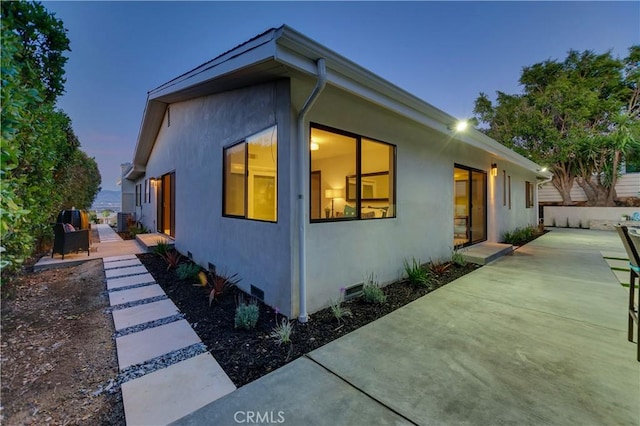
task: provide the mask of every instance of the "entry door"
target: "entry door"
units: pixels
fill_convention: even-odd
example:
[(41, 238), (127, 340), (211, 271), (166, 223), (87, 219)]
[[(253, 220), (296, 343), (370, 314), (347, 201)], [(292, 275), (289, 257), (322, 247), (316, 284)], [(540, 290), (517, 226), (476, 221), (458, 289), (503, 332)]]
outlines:
[(486, 233), (487, 176), (486, 172), (460, 165), (455, 165), (454, 172), (454, 245), (469, 245), (486, 240), (487, 231)]
[(175, 238), (175, 171), (162, 176), (158, 191), (157, 213), (158, 221), (158, 227), (157, 231)]

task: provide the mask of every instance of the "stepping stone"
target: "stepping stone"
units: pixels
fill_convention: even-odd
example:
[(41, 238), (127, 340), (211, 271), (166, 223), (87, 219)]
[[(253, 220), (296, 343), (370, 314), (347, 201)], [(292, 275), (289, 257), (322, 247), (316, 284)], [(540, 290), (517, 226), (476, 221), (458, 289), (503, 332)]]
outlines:
[(119, 367), (121, 371), (132, 365), (138, 364), (179, 349), (202, 342), (185, 319), (174, 322), (127, 335), (122, 337), (116, 338), (116, 343)]
[(122, 384), (121, 388), (125, 413), (126, 423), (130, 425), (141, 424), (168, 424), (230, 393), (236, 389), (232, 382), (209, 353), (205, 353)]
[(605, 260), (611, 269), (626, 271), (630, 271), (629, 265), (629, 261), (627, 260), (613, 259), (605, 259)]
[(130, 275), (134, 275), (148, 273), (147, 269), (141, 265), (139, 266), (129, 267), (116, 269), (106, 270), (105, 274), (107, 278), (112, 278)]
[(107, 289), (110, 290), (141, 284), (155, 284), (155, 281), (152, 275), (148, 273), (144, 274), (136, 275), (118, 278), (108, 279), (107, 282)]
[(600, 251), (601, 255), (606, 259), (613, 259), (628, 260), (629, 258), (626, 252), (620, 252), (604, 251)]
[(629, 282), (630, 274), (629, 270), (625, 271), (617, 270), (613, 269), (610, 271), (612, 271), (622, 286), (628, 287), (629, 286)]
[(113, 269), (120, 268), (135, 266), (142, 266), (142, 263), (137, 259), (127, 259), (129, 260), (124, 260), (116, 262), (111, 262), (104, 264), (104, 269), (107, 270)]
[(115, 262), (120, 261), (132, 259), (137, 259), (136, 255), (131, 254), (129, 255), (122, 255), (107, 257), (103, 258), (103, 263)]
[(161, 287), (156, 284), (152, 284), (152, 285), (114, 292), (110, 292), (109, 295), (110, 305), (114, 306), (122, 304), (165, 295), (165, 294)]
[(114, 324), (116, 330), (121, 330), (129, 327), (164, 318), (170, 317), (179, 313), (179, 310), (171, 300), (167, 299), (119, 310), (113, 310), (113, 316)]

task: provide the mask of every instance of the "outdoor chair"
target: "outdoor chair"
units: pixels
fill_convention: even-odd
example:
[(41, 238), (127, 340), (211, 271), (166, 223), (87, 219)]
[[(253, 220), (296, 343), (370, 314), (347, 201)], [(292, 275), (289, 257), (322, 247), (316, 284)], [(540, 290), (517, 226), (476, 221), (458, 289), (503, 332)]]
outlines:
[(75, 230), (70, 225), (61, 223), (54, 223), (54, 244), (52, 252), (52, 259), (55, 253), (58, 253), (62, 255), (62, 259), (64, 259), (65, 254), (74, 252), (77, 253), (82, 250), (86, 250), (89, 257), (90, 253), (90, 230), (88, 229)]
[[(634, 321), (636, 325), (637, 360), (640, 361), (640, 325), (638, 322), (640, 305), (640, 301), (636, 305), (636, 299), (635, 284), (636, 278), (640, 278), (640, 258), (639, 254), (640, 244), (640, 236), (630, 235), (628, 228), (622, 225), (617, 225), (616, 229), (621, 239), (629, 258), (630, 275), (629, 284), (628, 319), (628, 340), (633, 342)], [(640, 290), (637, 292), (640, 294)]]

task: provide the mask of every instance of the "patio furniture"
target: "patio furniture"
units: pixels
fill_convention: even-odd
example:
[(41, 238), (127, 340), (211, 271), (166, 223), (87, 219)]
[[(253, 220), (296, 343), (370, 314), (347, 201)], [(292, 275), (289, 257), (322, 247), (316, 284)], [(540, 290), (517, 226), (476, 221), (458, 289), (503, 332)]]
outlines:
[[(633, 342), (634, 321), (636, 325), (637, 360), (640, 361), (640, 324), (638, 324), (640, 301), (636, 304), (636, 299), (635, 284), (636, 278), (640, 278), (640, 258), (639, 254), (640, 246), (640, 235), (630, 234), (629, 230), (626, 226), (620, 225), (616, 229), (621, 239), (629, 258), (630, 275), (629, 290), (628, 317), (628, 340)], [(637, 292), (640, 294), (640, 290)]]
[(90, 253), (90, 229), (85, 229), (77, 230), (70, 228), (68, 224), (58, 223), (53, 224), (54, 230), (54, 244), (52, 252), (52, 259), (56, 253), (62, 254), (62, 259), (64, 259), (65, 254), (74, 252), (77, 253), (82, 250), (86, 250), (89, 257)]

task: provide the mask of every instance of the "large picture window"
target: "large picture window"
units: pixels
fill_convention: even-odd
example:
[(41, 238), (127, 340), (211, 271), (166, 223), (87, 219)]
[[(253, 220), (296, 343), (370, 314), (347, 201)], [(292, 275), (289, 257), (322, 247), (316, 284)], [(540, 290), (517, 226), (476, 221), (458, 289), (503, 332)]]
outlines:
[(396, 149), (393, 145), (319, 125), (312, 125), (310, 143), (311, 156), (310, 197), (310, 217), (312, 221), (389, 218), (395, 217), (395, 165)]
[(248, 137), (242, 141), (224, 149), (224, 186), (223, 215), (228, 216), (274, 222), (277, 222), (277, 125)]

